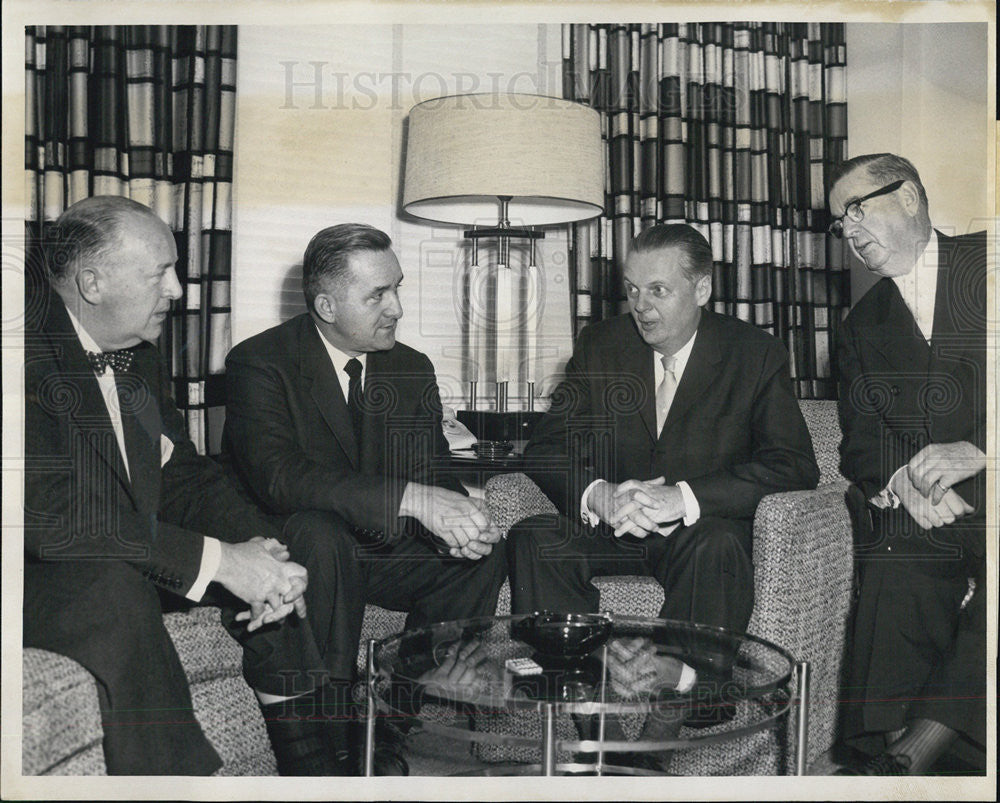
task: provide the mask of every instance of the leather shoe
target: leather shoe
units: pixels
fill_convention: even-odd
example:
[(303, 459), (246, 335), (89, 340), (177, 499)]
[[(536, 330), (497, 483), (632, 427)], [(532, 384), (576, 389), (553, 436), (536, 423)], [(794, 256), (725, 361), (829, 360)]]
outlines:
[(290, 717), (283, 702), (261, 706), (270, 743), (276, 758), (278, 773), (282, 776), (358, 776), (357, 756), (353, 748), (348, 721), (332, 719), (311, 719)]
[(905, 756), (886, 753), (881, 753), (863, 763), (848, 765), (838, 769), (832, 774), (840, 776), (902, 776), (909, 775), (910, 765), (909, 759)]
[(375, 731), (374, 770), (376, 776), (409, 776), (409, 771), (408, 763), (403, 754), (407, 741), (407, 734), (392, 722), (383, 718), (376, 720)]

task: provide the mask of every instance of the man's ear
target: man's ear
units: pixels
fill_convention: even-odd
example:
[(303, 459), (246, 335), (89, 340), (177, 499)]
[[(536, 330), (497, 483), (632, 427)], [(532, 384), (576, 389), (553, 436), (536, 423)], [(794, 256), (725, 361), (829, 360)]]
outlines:
[(696, 298), (698, 306), (704, 306), (710, 300), (712, 289), (712, 275), (703, 275), (698, 278), (695, 286), (696, 294)]
[(316, 296), (314, 300), (314, 309), (316, 313), (322, 321), (328, 324), (333, 324), (336, 319), (336, 301), (332, 296), (322, 293)]
[(85, 267), (78, 270), (74, 278), (79, 294), (85, 301), (91, 304), (96, 304), (100, 302), (101, 293), (100, 280), (96, 271), (91, 268)]
[(920, 197), (916, 186), (911, 180), (906, 180), (900, 187), (898, 191), (900, 201), (906, 213), (911, 217), (917, 215), (920, 205)]

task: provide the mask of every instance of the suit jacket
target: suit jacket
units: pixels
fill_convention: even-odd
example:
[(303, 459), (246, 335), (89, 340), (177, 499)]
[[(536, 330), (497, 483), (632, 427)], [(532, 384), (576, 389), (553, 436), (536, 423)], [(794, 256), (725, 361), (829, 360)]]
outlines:
[(702, 515), (751, 520), (761, 497), (772, 492), (816, 487), (818, 473), (811, 441), (792, 389), (786, 350), (778, 340), (748, 323), (703, 309), (694, 345), (660, 436), (656, 434), (654, 378), (651, 349), (641, 338), (630, 315), (623, 315), (588, 326), (579, 336), (563, 380), (552, 397), (551, 408), (536, 426), (527, 449), (529, 472), (564, 514), (576, 518), (581, 494), (589, 483), (600, 477), (615, 483), (633, 478), (647, 480), (663, 474), (668, 484), (686, 480), (699, 503)]
[(441, 425), (441, 405), (433, 368), (426, 356), (399, 342), (390, 350), (368, 353), (366, 362), (362, 443), (357, 444), (343, 392), (321, 337), (309, 315), (305, 313), (236, 345), (227, 357), (227, 414), (223, 440), (236, 470), (259, 504), (272, 513), (286, 514), (309, 509), (337, 512), (363, 539), (378, 540), (402, 531), (397, 511), (408, 481), (442, 485), (463, 493), (461, 486), (454, 478), (436, 475), (433, 458), (449, 454)]
[[(885, 487), (894, 472), (928, 444), (967, 440), (986, 452), (986, 245), (985, 232), (953, 238), (938, 234), (939, 262), (932, 339), (928, 345), (892, 279), (883, 278), (867, 292), (846, 317), (838, 344), (840, 416), (843, 438), (840, 448), (842, 473), (859, 487), (867, 499)], [(916, 553), (933, 547), (933, 542), (970, 530), (982, 532), (985, 518), (985, 471), (954, 486), (955, 490), (977, 510), (948, 528), (932, 530), (931, 538), (903, 538), (894, 549)], [(916, 534), (916, 525), (900, 510), (894, 517), (893, 531), (902, 535)], [(979, 535), (966, 543), (984, 555), (985, 538)]]
[(128, 447), (129, 473), (125, 467), (101, 391), (61, 299), (53, 292), (46, 293), (39, 326), (25, 335), (25, 552), (31, 575), (44, 571), (44, 562), (86, 559), (122, 559), (135, 565), (153, 583), (183, 596), (198, 577), (205, 534), (230, 542), (243, 541), (254, 535), (277, 535), (252, 507), (241, 500), (213, 460), (198, 455), (169, 392), (169, 376), (156, 348), (147, 342), (136, 347), (132, 370), (116, 374), (116, 384), (128, 387), (128, 399), (122, 402), (123, 426), (137, 434)]

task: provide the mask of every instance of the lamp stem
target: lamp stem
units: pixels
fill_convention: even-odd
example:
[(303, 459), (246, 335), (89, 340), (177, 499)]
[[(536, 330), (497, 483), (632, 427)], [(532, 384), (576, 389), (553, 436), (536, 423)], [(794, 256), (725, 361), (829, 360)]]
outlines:
[(497, 410), (504, 413), (507, 409), (507, 393), (510, 376), (512, 337), (512, 280), (509, 259), (510, 233), (509, 208), (511, 196), (498, 196), (500, 207), (497, 233), (498, 249), (498, 261), (496, 279), (496, 340), (495, 344), (497, 392)]

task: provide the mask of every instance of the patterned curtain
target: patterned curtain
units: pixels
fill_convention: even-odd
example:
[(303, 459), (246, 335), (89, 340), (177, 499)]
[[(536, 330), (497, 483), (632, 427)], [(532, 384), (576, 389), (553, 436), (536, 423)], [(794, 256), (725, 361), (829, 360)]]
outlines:
[(41, 278), (37, 249), (47, 225), (75, 201), (98, 194), (124, 195), (150, 207), (174, 230), (179, 257), (177, 272), (185, 294), (174, 306), (159, 347), (170, 360), (178, 406), (186, 415), (191, 437), (202, 453), (218, 452), (224, 410), (223, 363), (230, 346), (231, 196), (235, 107), (236, 26), (37, 26), (26, 30), (26, 144), (28, 248), (36, 255), (25, 283), (29, 290)]
[(576, 329), (625, 309), (621, 271), (630, 238), (657, 222), (688, 222), (708, 237), (715, 255), (712, 304), (717, 311), (737, 316), (779, 336), (790, 350), (792, 378), (800, 398), (836, 398), (830, 363), (832, 344), (843, 309), (849, 305), (849, 273), (843, 244), (826, 234), (825, 179), (830, 168), (846, 156), (845, 48), (843, 24), (767, 23), (702, 23), (688, 24), (564, 25), (563, 97), (586, 103), (602, 112), (607, 159), (605, 216), (574, 227), (571, 282)]

